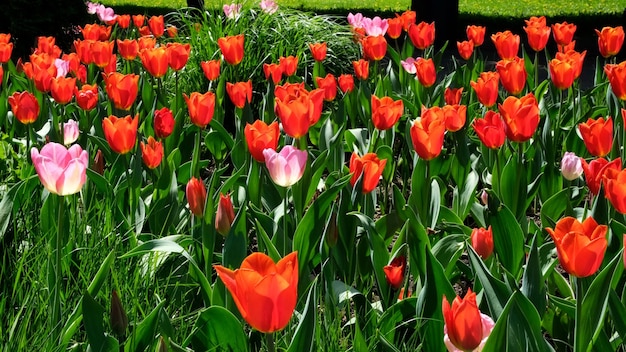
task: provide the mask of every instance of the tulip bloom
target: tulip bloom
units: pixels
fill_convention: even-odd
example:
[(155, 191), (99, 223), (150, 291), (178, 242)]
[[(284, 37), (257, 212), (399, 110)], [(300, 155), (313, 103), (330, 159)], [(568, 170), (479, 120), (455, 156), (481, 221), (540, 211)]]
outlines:
[(414, 46), (419, 49), (423, 50), (430, 46), (434, 43), (435, 37), (435, 22), (428, 24), (426, 22), (422, 22), (416, 25), (414, 24), (408, 28), (408, 34), (411, 41)]
[(281, 67), (284, 74), (288, 77), (293, 75), (296, 73), (297, 69), (298, 62), (298, 58), (293, 56), (289, 56), (287, 57), (280, 57), (279, 60), (279, 64)]
[(275, 264), (270, 257), (260, 252), (255, 252), (243, 260), (240, 268), (233, 271), (220, 265), (215, 265), (214, 267), (218, 275), (230, 292), (237, 307), (242, 316), (253, 328), (265, 333), (271, 333), (283, 329), (289, 322), (293, 314), (297, 301), (298, 271), (298, 263), (297, 252), (292, 252)]
[(270, 148), (265, 149), (263, 152), (265, 159), (265, 164), (274, 183), (282, 187), (290, 187), (301, 179), (302, 176), (306, 167), (307, 157), (307, 151), (302, 151), (290, 146), (284, 146), (279, 153)]
[(550, 61), (549, 66), (550, 75), (552, 82), (556, 88), (561, 90), (570, 88), (573, 83), (575, 78), (575, 68), (570, 60), (560, 60), (555, 58)]
[(190, 211), (197, 217), (202, 218), (204, 214), (204, 210), (207, 196), (206, 188), (202, 180), (194, 177), (191, 177), (186, 186), (186, 195), (188, 202)]
[(417, 15), (415, 11), (410, 10), (406, 10), (399, 16), (402, 20), (403, 29), (404, 31), (408, 31), (409, 27), (414, 24), (416, 23), (416, 19)]
[(380, 98), (372, 94), (371, 99), (371, 104), (372, 120), (375, 127), (380, 130), (386, 130), (392, 128), (398, 121), (403, 114), (404, 110), (403, 100), (398, 100), (394, 101), (392, 98), (387, 96)]
[(404, 279), (406, 264), (406, 257), (400, 255), (392, 260), (391, 263), (383, 267), (383, 271), (385, 275), (387, 283), (393, 288), (397, 290), (402, 286)]
[(476, 47), (483, 45), (486, 29), (484, 26), (468, 25), (466, 29), (466, 33), (468, 40), (472, 41)]
[(337, 92), (337, 83), (335, 78), (333, 74), (329, 73), (324, 77), (316, 77), (315, 80), (318, 87), (324, 91), (324, 101), (331, 101), (335, 99)]
[(484, 118), (479, 118), (474, 120), (473, 127), (477, 135), (481, 141), (487, 148), (494, 149), (500, 148), (504, 144), (506, 137), (506, 126), (500, 115), (496, 111), (488, 110), (486, 113)]
[(310, 43), (309, 46), (312, 56), (315, 61), (319, 62), (323, 61), (326, 57), (327, 53), (327, 45), (324, 41), (323, 43)]
[(313, 108), (313, 104), (311, 100), (308, 96), (304, 95), (297, 98), (289, 99), (286, 102), (280, 99), (276, 99), (275, 111), (281, 122), (285, 133), (294, 138), (299, 138), (307, 134), (308, 130), (311, 125), (310, 117), (310, 112)]
[(365, 80), (368, 78), (369, 74), (369, 61), (362, 59), (353, 62), (353, 67), (355, 72), (355, 76), (360, 80)]
[(444, 343), (449, 351), (465, 351), (480, 350), (487, 340), (495, 324), (491, 318), (481, 313), (477, 305), (475, 293), (469, 289), (462, 301), (458, 296), (454, 300), (451, 305), (445, 296), (442, 300), (442, 310), (445, 323), (444, 330)]
[(518, 142), (524, 142), (528, 140), (532, 137), (536, 130), (540, 120), (538, 103), (533, 94), (530, 93), (520, 98), (517, 98), (512, 96), (508, 97), (503, 103), (499, 105), (499, 111), (506, 125), (506, 132), (507, 136), (511, 141)]
[(68, 146), (75, 142), (78, 139), (80, 132), (78, 123), (74, 120), (71, 119), (61, 125), (63, 126), (63, 140), (64, 138), (63, 145)]
[(116, 108), (123, 110), (129, 110), (137, 97), (139, 76), (134, 74), (125, 75), (117, 72), (113, 72), (105, 76), (105, 81), (106, 91), (109, 98), (114, 104)]
[(266, 80), (271, 80), (276, 86), (282, 79), (283, 71), (282, 67), (278, 64), (274, 63), (269, 63), (271, 64), (264, 63), (263, 65), (263, 69)]
[(116, 21), (117, 23), (120, 28), (125, 29), (129, 27), (130, 25), (131, 20), (131, 16), (128, 14), (124, 14), (126, 15), (118, 15), (116, 19)]
[(102, 120), (102, 127), (107, 141), (113, 151), (119, 154), (125, 154), (132, 150), (135, 146), (136, 136), (139, 118), (139, 114), (132, 118), (129, 114), (122, 119), (112, 115)]
[(213, 81), (217, 79), (219, 77), (220, 73), (220, 65), (221, 61), (219, 60), (212, 60), (210, 61), (202, 61), (201, 63), (201, 67), (205, 76), (208, 80)]
[(620, 100), (626, 100), (626, 60), (616, 65), (614, 64), (606, 64), (604, 67), (604, 71), (608, 78), (613, 92)]
[(603, 179), (604, 174), (608, 169), (613, 169), (619, 172), (621, 169), (621, 158), (616, 158), (610, 162), (603, 158), (599, 158), (595, 159), (588, 163), (582, 158), (580, 159), (585, 177), (586, 182), (590, 192), (593, 196), (598, 195)]
[(91, 85), (84, 84), (79, 91), (75, 86), (75, 91), (76, 101), (79, 107), (84, 110), (88, 111), (92, 109), (97, 105), (98, 99), (98, 88), (97, 84)]
[(423, 86), (427, 88), (433, 85), (436, 81), (437, 75), (435, 66), (432, 58), (426, 59), (422, 58), (418, 58), (414, 63), (416, 70), (417, 77), (419, 81)]
[(444, 91), (444, 100), (447, 105), (456, 105), (460, 104), (462, 96), (463, 91), (463, 87), (457, 88), (453, 88), (447, 87)]
[(122, 58), (126, 60), (133, 61), (137, 56), (139, 52), (139, 45), (136, 39), (127, 39), (121, 40), (117, 39), (117, 46), (118, 52)]
[(149, 20), (148, 21), (148, 25), (150, 29), (150, 32), (157, 38), (161, 37), (164, 33), (165, 29), (164, 24), (164, 18), (161, 14), (160, 16), (151, 16)]
[(354, 78), (352, 75), (348, 74), (343, 74), (339, 76), (338, 81), (339, 86), (342, 92), (346, 94), (350, 92), (354, 89)]
[(469, 41), (458, 42), (457, 40), (457, 48), (460, 56), (465, 60), (469, 60), (471, 57), (473, 53), (474, 47), (474, 45), (472, 41), (468, 40)]
[(615, 209), (622, 214), (626, 214), (626, 171), (613, 168), (606, 168), (602, 176), (605, 189), (605, 195)]
[(113, 56), (113, 50), (116, 42), (110, 41), (93, 41), (89, 47), (91, 54), (91, 62), (100, 68), (104, 68), (109, 65), (110, 61)]
[(386, 33), (391, 39), (397, 39), (402, 34), (403, 28), (403, 21), (401, 17), (399, 17), (396, 13), (396, 18), (387, 19), (387, 21), (388, 27)]
[(203, 129), (210, 123), (214, 115), (216, 98), (214, 93), (209, 91), (203, 94), (196, 92), (192, 92), (190, 96), (183, 94), (185, 100), (187, 105), (190, 119), (193, 124)]
[(561, 161), (561, 172), (563, 177), (568, 180), (572, 181), (580, 177), (583, 173), (583, 168), (581, 160), (575, 153), (571, 152), (566, 152), (563, 157)]
[(62, 196), (74, 194), (80, 191), (86, 180), (86, 170), (88, 167), (88, 153), (79, 145), (74, 145), (67, 150), (63, 145), (52, 142), (44, 145), (40, 152), (34, 146), (31, 150), (31, 158), (36, 171), (40, 180), (43, 185), (49, 192)]
[(57, 77), (59, 78), (53, 78), (51, 82), (51, 94), (56, 103), (63, 104), (67, 104), (72, 100), (76, 86), (76, 78)]
[(490, 225), (487, 229), (481, 228), (473, 228), (470, 237), (472, 247), (480, 257), (484, 260), (490, 257), (492, 253), (494, 248), (493, 237), (493, 231)]
[(519, 35), (514, 34), (508, 30), (502, 32), (498, 32), (492, 35), (491, 38), (496, 48), (498, 54), (502, 60), (510, 60), (516, 57), (519, 50), (519, 44), (520, 40)]
[(162, 109), (155, 110), (153, 123), (154, 125), (154, 131), (157, 138), (167, 138), (173, 132), (175, 121), (172, 111), (166, 107), (160, 108)]
[(145, 21), (145, 16), (143, 15), (133, 15), (131, 16), (132, 18), (133, 24), (138, 28), (142, 27), (144, 25)]
[(379, 159), (375, 153), (368, 153), (361, 157), (360, 157), (354, 152), (351, 157), (349, 166), (352, 176), (350, 180), (352, 187), (354, 187), (360, 178), (362, 181), (362, 192), (365, 194), (371, 193), (376, 187), (386, 165), (386, 159)]
[(166, 48), (161, 46), (156, 48), (148, 49), (143, 49), (139, 54), (143, 65), (147, 72), (152, 76), (156, 78), (160, 78), (164, 76), (167, 72), (168, 68), (168, 54)]
[(574, 34), (576, 30), (576, 25), (569, 23), (565, 22), (561, 23), (556, 23), (552, 25), (552, 30), (554, 38), (557, 44), (563, 46), (570, 44), (572, 42)]
[(585, 122), (579, 124), (579, 130), (585, 145), (590, 154), (599, 157), (605, 157), (610, 151), (613, 144), (613, 121), (611, 117), (606, 118), (601, 117), (595, 120), (590, 118)]
[(603, 27), (602, 31), (594, 30), (598, 36), (598, 44), (599, 50), (602, 56), (606, 58), (617, 55), (621, 49), (625, 38), (625, 34), (622, 25), (614, 28), (610, 27)]
[(230, 195), (225, 195), (220, 192), (220, 197), (217, 210), (215, 221), (215, 228), (217, 232), (224, 236), (228, 235), (235, 217), (234, 209)]
[(491, 107), (496, 103), (498, 96), (499, 78), (499, 74), (496, 72), (489, 71), (487, 72), (482, 72), (475, 82), (471, 80), (470, 84), (476, 93), (479, 102), (486, 107)]
[(278, 123), (275, 121), (268, 125), (261, 120), (257, 120), (252, 124), (247, 123), (244, 129), (244, 133), (248, 149), (255, 160), (262, 163), (265, 163), (265, 157), (263, 151), (266, 149), (271, 149), (276, 150), (278, 143), (280, 133)]
[(363, 49), (364, 57), (374, 61), (379, 61), (385, 57), (387, 49), (387, 43), (385, 38), (382, 34), (377, 36), (366, 36), (361, 40), (361, 44)]
[(496, 64), (496, 68), (503, 86), (511, 95), (518, 95), (523, 91), (526, 81), (527, 76), (523, 58), (516, 57), (510, 60), (501, 60)]
[(237, 65), (242, 61), (244, 53), (244, 34), (239, 34), (241, 35), (223, 37), (218, 39), (218, 45), (224, 57), (224, 60), (231, 65)]
[(22, 92), (16, 92), (12, 95), (8, 97), (8, 101), (11, 106), (11, 109), (15, 117), (23, 124), (29, 124), (34, 123), (37, 119), (39, 115), (40, 109), (39, 104), (35, 96), (31, 93), (27, 91)]
[(140, 51), (144, 49), (151, 49), (156, 47), (156, 38), (155, 38), (151, 36), (143, 36), (137, 39), (139, 50)]
[(9, 61), (11, 57), (13, 48), (13, 43), (0, 43), (0, 63), (5, 63)]
[(230, 99), (237, 108), (242, 108), (247, 104), (251, 103), (252, 97), (252, 84), (250, 79), (246, 82), (240, 82), (234, 83), (226, 82), (226, 90)]
[(550, 36), (551, 31), (550, 27), (546, 25), (546, 21), (544, 16), (538, 17), (533, 17), (529, 20), (525, 20), (527, 26), (523, 27), (527, 35), (528, 44), (533, 50), (537, 52), (543, 50), (546, 46)]
[(413, 146), (419, 157), (426, 160), (430, 160), (436, 158), (441, 152), (443, 144), (445, 130), (445, 118), (443, 115), (443, 110), (438, 107), (433, 107), (429, 109), (423, 108), (422, 111), (422, 116), (417, 118), (410, 127), (410, 133)]
[(162, 144), (163, 143), (156, 141), (151, 135), (148, 139), (148, 143), (146, 144), (142, 141), (140, 145), (142, 153), (142, 159), (144, 163), (148, 168), (153, 169), (159, 166), (163, 158), (164, 152)]
[(572, 217), (565, 217), (558, 221), (554, 230), (550, 228), (545, 228), (552, 238), (555, 244), (559, 261), (564, 270), (570, 274), (579, 278), (587, 277), (597, 272), (602, 262), (608, 244), (606, 239), (607, 225), (598, 225), (596, 221), (591, 217), (586, 218), (582, 223)]
[(168, 58), (168, 64), (174, 71), (178, 71), (182, 69), (186, 64), (189, 58), (190, 54), (191, 48), (189, 43), (181, 44), (183, 43), (168, 43), (166, 47), (167, 54)]
[(442, 109), (444, 115), (446, 130), (453, 132), (458, 131), (465, 126), (466, 118), (466, 113), (467, 107), (464, 105), (445, 105)]

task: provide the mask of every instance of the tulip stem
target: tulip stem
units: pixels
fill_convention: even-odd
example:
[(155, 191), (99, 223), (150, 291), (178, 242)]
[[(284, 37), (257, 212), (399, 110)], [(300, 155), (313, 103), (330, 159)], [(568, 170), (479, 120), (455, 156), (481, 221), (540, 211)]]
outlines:
[(287, 228), (288, 224), (287, 220), (288, 208), (288, 199), (290, 187), (288, 187), (285, 192), (285, 196), (283, 200), (283, 218), (282, 216), (283, 222), (283, 249), (282, 254), (284, 257), (287, 253), (287, 246), (288, 230)]
[(266, 340), (267, 348), (268, 352), (275, 352), (276, 350), (275, 344), (273, 336), (273, 333), (266, 333)]
[(582, 316), (583, 315), (582, 308), (581, 310), (585, 291), (584, 286), (583, 278), (574, 277), (572, 278), (575, 282), (576, 288), (576, 304), (575, 317), (576, 317), (575, 321), (574, 344), (574, 351), (579, 351), (583, 350), (581, 345), (579, 346), (580, 342), (578, 339), (579, 334), (577, 330), (581, 328)]
[[(130, 234), (131, 248), (135, 248), (137, 245), (137, 239), (135, 231), (135, 219), (134, 196), (134, 191), (131, 184), (131, 178), (130, 173), (131, 163), (126, 157), (126, 155), (122, 155), (126, 165), (126, 179), (128, 188), (130, 215), (129, 213), (130, 221)], [(133, 158), (130, 155), (129, 158)]]
[(61, 237), (63, 233), (64, 215), (64, 196), (58, 196), (57, 228), (57, 232), (51, 244), (52, 246), (52, 256), (49, 271), (49, 284), (51, 291), (50, 293), (52, 302), (50, 306), (51, 313), (50, 316), (50, 324), (52, 331), (52, 337), (51, 342), (54, 347), (57, 347), (55, 340), (56, 338), (60, 338), (61, 320), (61, 312), (60, 289), (62, 278), (61, 272), (62, 268), (61, 263), (61, 252), (62, 244)]

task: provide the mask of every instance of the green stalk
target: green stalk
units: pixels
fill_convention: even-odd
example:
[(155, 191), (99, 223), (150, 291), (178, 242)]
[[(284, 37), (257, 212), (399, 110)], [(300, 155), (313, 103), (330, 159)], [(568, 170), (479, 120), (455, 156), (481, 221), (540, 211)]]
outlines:
[(124, 154), (122, 157), (124, 158), (126, 169), (125, 171), (128, 188), (129, 199), (130, 211), (130, 242), (131, 248), (135, 248), (138, 242), (137, 237), (135, 231), (135, 215), (134, 210), (135, 212), (134, 204), (135, 200), (134, 199), (134, 191), (131, 184), (130, 171), (130, 162)]
[(283, 201), (283, 218), (282, 216), (283, 224), (283, 240), (282, 238), (283, 246), (283, 250), (281, 254), (284, 256), (287, 254), (287, 247), (288, 231), (287, 227), (288, 225), (287, 221), (288, 199), (290, 187), (288, 187), (287, 189), (286, 187), (285, 195)]
[(266, 341), (268, 352), (275, 352), (276, 350), (275, 341), (274, 343), (273, 333), (266, 333)]
[(61, 330), (62, 326), (61, 317), (61, 311), (60, 288), (62, 280), (61, 252), (62, 246), (61, 238), (63, 234), (64, 214), (65, 209), (63, 196), (58, 196), (57, 228), (57, 232), (51, 244), (52, 246), (52, 254), (53, 258), (49, 264), (50, 268), (48, 273), (49, 286), (51, 283), (51, 300), (52, 302), (50, 306), (50, 326), (52, 330), (52, 337), (51, 342), (52, 346), (57, 347), (58, 340), (61, 336)]

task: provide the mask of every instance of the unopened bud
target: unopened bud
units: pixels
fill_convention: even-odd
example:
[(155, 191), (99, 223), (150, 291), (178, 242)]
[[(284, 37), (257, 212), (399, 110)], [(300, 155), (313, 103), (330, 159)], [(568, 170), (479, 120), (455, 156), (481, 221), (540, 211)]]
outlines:
[(121, 302), (115, 290), (113, 289), (111, 299), (110, 324), (113, 331), (117, 336), (125, 336), (126, 330), (128, 326), (128, 319)]
[(561, 172), (564, 178), (570, 181), (574, 180), (578, 178), (582, 175), (583, 171), (582, 164), (579, 157), (572, 152), (566, 152), (563, 157), (561, 163)]

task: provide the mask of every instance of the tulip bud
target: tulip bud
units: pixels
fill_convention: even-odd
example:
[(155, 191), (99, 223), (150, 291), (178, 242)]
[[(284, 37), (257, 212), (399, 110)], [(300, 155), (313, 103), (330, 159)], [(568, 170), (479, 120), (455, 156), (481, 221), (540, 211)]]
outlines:
[(111, 327), (115, 334), (119, 336), (125, 336), (126, 330), (128, 326), (128, 319), (120, 299), (115, 290), (113, 290), (112, 293), (111, 300), (110, 321)]
[(215, 221), (215, 230), (223, 236), (227, 236), (231, 228), (231, 226), (235, 218), (234, 210), (230, 195), (226, 195), (220, 194), (220, 198), (219, 202), (216, 216)]
[(579, 157), (572, 152), (566, 152), (563, 157), (561, 163), (561, 172), (564, 178), (570, 181), (572, 181), (578, 178), (582, 175), (583, 171), (582, 164)]
[(158, 352), (167, 352), (168, 350), (167, 343), (164, 337), (162, 336), (160, 336), (158, 347)]
[(63, 133), (64, 145), (68, 146), (69, 145), (73, 143), (78, 139), (80, 132), (78, 124), (75, 120), (69, 120), (69, 121), (63, 124)]
[(93, 170), (97, 173), (101, 175), (103, 175), (104, 171), (104, 157), (101, 150), (97, 150), (92, 167)]
[(483, 189), (480, 196), (481, 202), (484, 206), (487, 206), (488, 204), (489, 196), (486, 190), (484, 189)]
[(204, 214), (204, 210), (206, 201), (207, 193), (205, 186), (202, 180), (192, 177), (188, 182), (186, 188), (186, 195), (189, 205), (190, 211), (196, 216), (201, 218)]
[(493, 251), (494, 247), (493, 238), (493, 233), (490, 225), (488, 229), (480, 228), (473, 228), (471, 235), (471, 242), (472, 246), (478, 255), (484, 260), (490, 257)]

